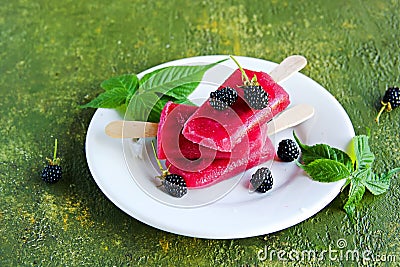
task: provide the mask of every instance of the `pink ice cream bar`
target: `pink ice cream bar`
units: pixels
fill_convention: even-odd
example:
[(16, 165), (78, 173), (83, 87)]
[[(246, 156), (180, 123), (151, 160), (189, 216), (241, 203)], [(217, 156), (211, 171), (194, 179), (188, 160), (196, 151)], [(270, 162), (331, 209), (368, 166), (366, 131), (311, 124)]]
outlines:
[(182, 130), (186, 121), (199, 107), (169, 102), (163, 108), (160, 118), (157, 135), (157, 157), (160, 159), (168, 159), (173, 162), (175, 158), (176, 160), (181, 158), (193, 160), (201, 158), (205, 159), (218, 159), (243, 158), (249, 150), (253, 151), (264, 146), (266, 135), (266, 131), (267, 125), (256, 125), (247, 133), (247, 137), (242, 139), (231, 152), (225, 152), (219, 151), (191, 142), (182, 135)]
[(256, 148), (250, 149), (249, 154), (243, 158), (221, 159), (215, 159), (210, 163), (206, 161), (204, 165), (206, 167), (198, 171), (193, 170), (192, 164), (188, 161), (177, 162), (178, 164), (176, 165), (167, 160), (166, 165), (171, 173), (181, 175), (185, 181), (188, 188), (197, 188), (206, 187), (232, 177), (262, 163), (274, 158), (275, 154), (274, 147), (270, 139), (267, 138), (265, 144), (262, 148)]
[[(224, 152), (231, 152), (233, 148), (255, 128), (265, 124), (277, 114), (282, 111), (288, 106), (290, 102), (288, 93), (279, 85), (265, 72), (258, 72), (244, 69), (247, 76), (251, 78), (255, 75), (260, 86), (268, 93), (269, 97), (268, 106), (261, 110), (255, 110), (249, 107), (244, 98), (244, 89), (240, 87), (243, 83), (241, 69), (237, 69), (219, 88), (220, 89), (228, 86), (234, 88), (238, 93), (238, 99), (231, 107), (223, 111), (214, 109), (207, 100), (189, 117), (184, 126), (182, 132), (183, 136), (190, 141), (212, 149)], [(248, 140), (253, 140), (250, 136)]]

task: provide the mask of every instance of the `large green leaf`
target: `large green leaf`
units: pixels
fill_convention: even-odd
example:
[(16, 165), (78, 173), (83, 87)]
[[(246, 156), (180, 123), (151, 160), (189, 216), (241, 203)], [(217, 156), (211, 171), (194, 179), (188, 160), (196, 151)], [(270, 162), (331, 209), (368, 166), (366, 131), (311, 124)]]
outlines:
[(344, 210), (345, 210), (350, 220), (354, 222), (354, 214), (357, 206), (360, 202), (365, 192), (365, 186), (362, 184), (358, 182), (352, 182), (350, 185), (349, 196), (347, 201), (344, 206)]
[(141, 94), (134, 94), (127, 108), (126, 114), (126, 118), (130, 120), (157, 122), (159, 121), (159, 117), (155, 120), (153, 117), (151, 120), (150, 115), (152, 110), (157, 104), (160, 98), (159, 96), (153, 93), (145, 93)]
[(164, 70), (165, 69), (169, 67), (165, 67), (163, 68), (157, 69), (144, 75), (140, 80), (139, 82), (139, 86), (143, 86), (141, 85), (146, 82), (148, 80), (153, 76), (159, 72)]
[[(173, 91), (182, 86), (186, 84), (195, 83), (201, 82), (204, 74), (207, 70), (224, 61), (228, 59), (226, 59), (213, 63), (205, 65), (181, 66), (175, 66), (167, 67), (153, 74), (149, 74), (145, 81), (140, 84), (139, 91), (140, 93), (147, 92), (166, 94), (173, 96)], [(192, 92), (196, 87), (190, 85), (190, 90), (185, 92), (186, 96)]]
[(358, 135), (360, 136), (355, 136), (353, 139), (356, 158), (357, 166), (358, 169), (362, 169), (369, 168), (373, 163), (375, 159), (374, 155), (371, 151), (368, 142), (368, 136), (364, 135)]
[(365, 177), (364, 183), (367, 188), (371, 193), (375, 195), (379, 195), (386, 192), (389, 188), (390, 186), (390, 182), (391, 178), (396, 172), (400, 172), (400, 168), (397, 168), (393, 169), (388, 172), (377, 175), (370, 171), (370, 174)]
[(294, 132), (293, 133), (294, 137), (301, 150), (301, 158), (303, 165), (307, 165), (318, 159), (327, 159), (340, 162), (350, 170), (353, 170), (353, 164), (348, 154), (341, 150), (330, 146), (325, 144), (318, 144), (311, 146), (306, 145), (301, 142)]
[(106, 91), (115, 89), (116, 88), (120, 88), (124, 89), (128, 92), (133, 95), (138, 87), (138, 83), (139, 81), (136, 75), (134, 74), (125, 74), (127, 75), (116, 76), (102, 82), (100, 86)]
[(306, 165), (298, 165), (303, 169), (306, 171), (306, 172), (313, 180), (321, 182), (333, 182), (348, 178), (350, 176), (351, 172), (343, 163), (329, 159), (317, 159), (312, 162)]
[(83, 108), (91, 107), (92, 108), (117, 108), (124, 104), (126, 100), (128, 93), (126, 89), (121, 87), (116, 87), (116, 88), (108, 90), (102, 93), (90, 102), (86, 104), (81, 106)]

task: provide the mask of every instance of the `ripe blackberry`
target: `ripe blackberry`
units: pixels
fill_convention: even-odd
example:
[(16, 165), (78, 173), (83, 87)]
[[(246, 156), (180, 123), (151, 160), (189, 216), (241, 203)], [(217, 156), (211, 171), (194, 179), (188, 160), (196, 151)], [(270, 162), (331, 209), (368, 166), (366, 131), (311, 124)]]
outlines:
[(267, 167), (263, 167), (261, 168), (260, 168), (253, 174), (251, 180), (250, 178), (250, 182), (252, 186), (257, 192), (264, 193), (268, 191), (272, 188), (273, 184), (273, 179), (271, 171)]
[(232, 60), (233, 60), (240, 70), (242, 74), (243, 85), (239, 87), (244, 88), (244, 97), (247, 102), (251, 108), (258, 110), (265, 109), (268, 105), (269, 100), (269, 96), (267, 92), (265, 92), (263, 88), (258, 84), (256, 75), (253, 76), (251, 80), (249, 78), (244, 70), (238, 62), (233, 56), (230, 56)]
[(210, 95), (209, 102), (212, 107), (217, 110), (224, 110), (233, 105), (233, 102), (234, 104), (238, 97), (237, 91), (232, 88), (228, 87), (223, 88), (210, 93)]
[(384, 95), (381, 101), (382, 107), (379, 112), (375, 120), (378, 124), (379, 122), (379, 118), (383, 111), (385, 110), (388, 112), (389, 112), (400, 105), (400, 89), (397, 87), (391, 87), (386, 90)]
[(280, 159), (285, 162), (290, 162), (298, 158), (300, 152), (296, 144), (293, 140), (289, 139), (283, 139), (278, 145), (277, 154)]
[(160, 179), (161, 179), (162, 186), (163, 186), (166, 192), (172, 196), (179, 198), (183, 197), (187, 192), (187, 186), (185, 181), (182, 176), (175, 174), (171, 174), (168, 169), (166, 170), (163, 168), (160, 161), (157, 157), (156, 148), (155, 150), (154, 142), (152, 142), (152, 146), (154, 154), (156, 157), (156, 159), (158, 166), (162, 172), (162, 175), (156, 177)]
[(52, 165), (50, 162), (43, 170), (41, 176), (43, 181), (44, 181), (47, 183), (54, 183), (58, 181), (62, 178), (62, 170), (61, 166), (57, 165)]
[(269, 96), (267, 92), (265, 92), (263, 88), (259, 85), (252, 85), (248, 86), (243, 86), (244, 92), (244, 97), (251, 108), (252, 107), (253, 109), (260, 110), (266, 108), (268, 105), (269, 100)]
[(42, 171), (41, 176), (42, 180), (47, 183), (54, 183), (58, 181), (62, 178), (62, 167), (58, 164), (60, 163), (60, 159), (56, 157), (57, 149), (57, 139), (55, 139), (55, 144), (54, 148), (53, 159), (47, 159), (49, 163), (48, 164)]
[(186, 183), (182, 176), (175, 174), (168, 174), (162, 182), (163, 185), (166, 191), (171, 195), (179, 198), (183, 196), (187, 193), (187, 188)]

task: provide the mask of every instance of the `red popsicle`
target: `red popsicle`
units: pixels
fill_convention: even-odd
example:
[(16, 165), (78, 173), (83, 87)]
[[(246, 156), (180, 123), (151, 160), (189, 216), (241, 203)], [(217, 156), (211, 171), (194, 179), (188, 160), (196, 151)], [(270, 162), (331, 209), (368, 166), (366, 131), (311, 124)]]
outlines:
[(239, 86), (243, 85), (241, 69), (238, 69), (218, 88), (221, 89), (228, 86), (237, 90), (239, 96), (237, 101), (229, 108), (223, 111), (214, 109), (207, 100), (201, 107), (192, 114), (185, 124), (182, 133), (188, 140), (219, 151), (230, 152), (253, 128), (266, 123), (290, 104), (289, 96), (287, 92), (279, 85), (265, 72), (258, 72), (245, 69), (244, 70), (248, 77), (256, 77), (259, 85), (268, 93), (269, 97), (268, 106), (261, 110), (255, 110), (249, 107), (244, 98), (244, 89)]
[(199, 107), (169, 102), (163, 108), (160, 118), (157, 135), (157, 155), (159, 159), (169, 159), (184, 158), (193, 160), (194, 159), (204, 158), (211, 159), (225, 159), (243, 157), (250, 148), (250, 150), (263, 147), (265, 140), (262, 135), (266, 135), (266, 125), (254, 126), (252, 130), (248, 132), (247, 138), (237, 145), (233, 152), (227, 152), (217, 151), (192, 142), (186, 139), (181, 132), (185, 122)]

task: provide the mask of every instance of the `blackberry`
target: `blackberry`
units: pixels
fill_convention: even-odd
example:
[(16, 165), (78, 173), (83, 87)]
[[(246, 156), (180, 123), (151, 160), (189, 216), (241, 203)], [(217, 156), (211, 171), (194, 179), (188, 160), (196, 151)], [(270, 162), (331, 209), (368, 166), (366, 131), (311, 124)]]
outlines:
[(379, 122), (379, 118), (383, 111), (385, 110), (388, 112), (389, 112), (400, 105), (400, 89), (397, 87), (391, 87), (387, 89), (381, 101), (382, 107), (379, 112), (375, 120), (378, 124)]
[(168, 174), (162, 182), (163, 185), (166, 191), (171, 195), (179, 198), (183, 196), (187, 193), (187, 188), (186, 183), (182, 176), (175, 174)]
[(269, 100), (269, 96), (267, 92), (258, 84), (256, 75), (253, 76), (251, 80), (249, 78), (244, 70), (238, 62), (233, 56), (230, 56), (231, 58), (236, 64), (240, 70), (242, 74), (243, 86), (239, 86), (244, 89), (244, 97), (250, 107), (254, 109), (259, 110), (266, 108), (268, 105)]
[(271, 171), (267, 167), (263, 167), (261, 168), (260, 168), (253, 174), (251, 180), (250, 178), (250, 182), (252, 186), (257, 192), (264, 193), (268, 191), (272, 188), (273, 184), (273, 179)]
[(289, 139), (283, 139), (278, 145), (277, 154), (280, 159), (285, 162), (290, 162), (298, 158), (300, 152), (296, 144), (293, 140)]
[(232, 88), (228, 87), (223, 88), (210, 93), (210, 95), (209, 102), (212, 107), (217, 110), (224, 110), (233, 105), (236, 101), (238, 97), (237, 91)]
[(269, 100), (269, 96), (267, 92), (265, 92), (263, 88), (259, 85), (252, 85), (248, 86), (243, 86), (244, 92), (244, 97), (251, 108), (252, 107), (253, 109), (260, 110), (266, 108), (268, 105)]
[(160, 179), (161, 179), (162, 186), (163, 186), (166, 192), (172, 196), (179, 198), (183, 197), (187, 192), (187, 186), (185, 181), (183, 177), (179, 175), (175, 174), (171, 174), (168, 169), (166, 170), (163, 168), (160, 161), (157, 157), (156, 148), (155, 150), (154, 142), (152, 142), (152, 146), (154, 154), (155, 154), (157, 163), (159, 167), (162, 172), (162, 175), (156, 177)]
[(55, 139), (54, 151), (53, 155), (53, 159), (47, 159), (49, 163), (48, 164), (42, 171), (41, 176), (42, 180), (47, 183), (55, 183), (61, 179), (62, 177), (62, 167), (58, 164), (60, 163), (60, 159), (56, 157), (57, 149), (57, 139)]
[(44, 181), (47, 183), (54, 183), (58, 181), (62, 178), (62, 168), (60, 165), (56, 165), (48, 164), (43, 170), (41, 176), (43, 181)]

